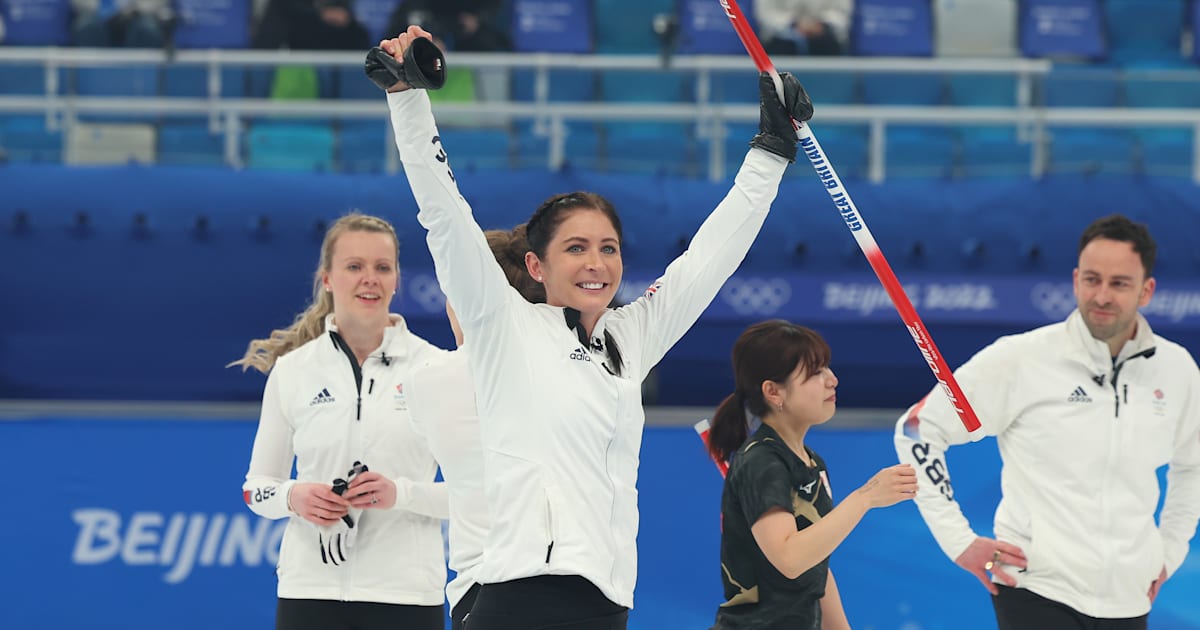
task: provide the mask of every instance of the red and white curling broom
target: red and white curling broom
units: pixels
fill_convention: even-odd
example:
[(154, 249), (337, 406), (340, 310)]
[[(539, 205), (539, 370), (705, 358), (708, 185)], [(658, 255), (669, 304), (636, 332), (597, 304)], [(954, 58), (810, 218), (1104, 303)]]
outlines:
[[(967, 430), (974, 431), (981, 427), (978, 419), (923, 322), (915, 310), (852, 200), (808, 125), (799, 121), (793, 121), (798, 137), (800, 150), (807, 156), (826, 190), (887, 293), (926, 362)], [(781, 101), (783, 97), (782, 82), (777, 71), (735, 0), (719, 0), (735, 31), (759, 70), (772, 76)], [(709, 423), (705, 419), (694, 427), (707, 446)], [(724, 475), (728, 470), (727, 462), (715, 462)]]

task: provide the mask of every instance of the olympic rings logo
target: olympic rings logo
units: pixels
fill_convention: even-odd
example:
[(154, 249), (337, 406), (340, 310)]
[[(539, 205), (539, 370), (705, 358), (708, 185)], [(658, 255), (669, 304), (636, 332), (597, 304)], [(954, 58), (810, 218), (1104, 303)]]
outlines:
[(435, 313), (444, 311), (446, 299), (435, 277), (428, 274), (415, 274), (405, 283), (408, 289), (408, 293), (426, 312)]
[(1043, 314), (1054, 319), (1060, 319), (1066, 316), (1076, 308), (1077, 304), (1072, 285), (1068, 283), (1054, 283), (1044, 282), (1035, 284), (1031, 289), (1030, 298), (1034, 307)]
[(790, 284), (782, 278), (774, 278), (766, 279), (753, 277), (743, 278), (729, 278), (720, 293), (721, 298), (739, 315), (773, 315), (789, 302), (792, 292)]

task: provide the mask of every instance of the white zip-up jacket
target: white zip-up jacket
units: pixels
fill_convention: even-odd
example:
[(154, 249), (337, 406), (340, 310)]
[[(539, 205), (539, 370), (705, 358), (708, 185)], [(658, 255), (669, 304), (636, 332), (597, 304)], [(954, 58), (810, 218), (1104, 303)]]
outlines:
[(478, 582), (477, 574), (482, 563), (484, 542), (492, 523), (484, 491), (484, 466), (479, 423), (466, 345), (419, 368), (411, 375), (409, 399), (413, 428), (426, 439), (440, 467), (448, 489), (449, 501), (449, 567), (457, 574), (446, 587), (446, 594), (452, 610), (470, 588)]
[[(1124, 618), (1145, 615), (1151, 607), (1146, 593), (1163, 568), (1172, 574), (1183, 562), (1200, 513), (1200, 370), (1185, 348), (1156, 335), (1139, 314), (1136, 337), (1125, 344), (1114, 362), (1106, 343), (1092, 337), (1077, 310), (1065, 321), (1001, 339), (980, 351), (954, 373), (983, 427), (970, 436), (942, 393), (936, 389), (899, 419), (894, 440), (900, 460), (918, 469), (917, 506), (944, 553), (954, 560), (977, 538), (955, 500), (944, 453), (948, 446), (996, 435), (1003, 464), (1001, 479), (1002, 499), (995, 513), (994, 537), (1020, 546), (1028, 561), (1028, 571), (1007, 568), (1022, 587), (1096, 618)], [(1158, 526), (1153, 517), (1160, 493), (1155, 469), (1169, 463), (1168, 490)]]
[[(470, 349), (486, 468), (485, 491), (493, 519), (478, 579), (485, 584), (547, 574), (584, 576), (615, 604), (632, 608), (636, 576), (637, 492), (635, 488), (644, 417), (639, 386), (648, 372), (694, 323), (744, 257), (764, 221), (787, 162), (767, 152), (751, 149), (730, 191), (697, 232), (690, 247), (640, 299), (601, 316), (587, 345), (565, 323), (564, 308), (526, 302), (508, 283), (455, 182), (424, 90), (411, 90), (387, 95), (402, 164), (420, 209), (418, 219), (428, 231), (427, 239), (441, 286), (455, 308)], [(623, 358), (621, 376), (614, 376), (604, 364), (608, 355), (602, 349), (605, 332), (611, 333)]]
[[(260, 420), (243, 489), (245, 501), (254, 512), (270, 519), (291, 518), (283, 537), (277, 570), (278, 597), (436, 606), (444, 602), (445, 565), (440, 520), (449, 516), (444, 484), (433, 482), (437, 466), (425, 441), (412, 431), (404, 388), (413, 370), (444, 352), (409, 331), (402, 317), (393, 314), (381, 345), (361, 366), (361, 386), (356, 379), (351, 357), (338, 347), (329, 331), (337, 331), (329, 315), (325, 333), (278, 358), (266, 381)], [(345, 478), (354, 461), (360, 461), (397, 484), (397, 503), (391, 510), (364, 509), (358, 519), (356, 537), (344, 564), (324, 564), (318, 542), (319, 527), (288, 510), (287, 497), (295, 482), (332, 483), (335, 478)], [(289, 479), (295, 458), (297, 478)]]

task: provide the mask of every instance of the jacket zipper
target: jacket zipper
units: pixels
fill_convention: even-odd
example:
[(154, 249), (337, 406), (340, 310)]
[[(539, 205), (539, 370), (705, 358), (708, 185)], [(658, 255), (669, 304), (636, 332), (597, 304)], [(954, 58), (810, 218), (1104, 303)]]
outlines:
[(334, 331), (330, 331), (331, 338), (333, 339), (335, 346), (343, 352), (347, 357), (350, 363), (355, 378), (357, 399), (356, 404), (356, 421), (361, 420), (362, 395), (362, 383), (363, 379), (362, 370), (353, 352), (348, 345), (340, 335)]
[(552, 551), (554, 544), (553, 525), (552, 517), (551, 504), (549, 496), (544, 489), (545, 497), (545, 512), (546, 516), (545, 520), (547, 540), (549, 540), (546, 553), (545, 564), (549, 564), (551, 560)]

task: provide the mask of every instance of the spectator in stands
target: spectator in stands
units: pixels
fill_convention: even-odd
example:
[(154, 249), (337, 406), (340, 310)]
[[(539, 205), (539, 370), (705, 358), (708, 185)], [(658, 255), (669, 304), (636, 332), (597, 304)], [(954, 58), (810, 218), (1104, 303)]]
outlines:
[[(350, 213), (328, 228), (314, 278), (312, 303), (288, 326), (252, 343), (238, 365), (268, 373), (261, 414), (242, 497), (253, 512), (271, 519), (288, 518), (278, 562), (277, 630), (323, 630), (331, 628), (443, 630), (445, 566), (440, 520), (449, 516), (445, 485), (434, 482), (437, 465), (425, 441), (414, 433), (404, 390), (414, 370), (444, 353), (409, 331), (402, 316), (388, 312), (399, 283), (398, 240), (392, 225), (375, 217)], [(296, 478), (290, 478), (295, 460)]]
[(812, 116), (811, 102), (794, 76), (783, 74), (785, 106), (768, 75), (760, 75), (760, 126), (732, 189), (694, 236), (690, 247), (640, 299), (619, 309), (608, 308), (622, 279), (621, 224), (614, 207), (599, 194), (580, 192), (556, 195), (543, 202), (528, 221), (526, 268), (546, 288), (547, 304), (530, 304), (508, 285), (456, 185), (424, 88), (440, 86), (445, 65), (429, 33), (413, 25), (399, 37), (381, 42), (382, 51), (369, 52), (367, 70), (373, 81), (387, 89), (397, 146), (420, 213), (440, 283), (456, 312), (469, 345), (486, 470), (485, 489), (493, 518), (478, 579), (483, 583), (467, 624), (469, 630), (522, 630), (552, 627), (561, 630), (619, 630), (625, 628), (636, 576), (637, 464), (644, 418), (640, 381), (698, 318), (742, 260), (765, 219), (787, 165), (796, 158), (797, 148), (791, 117), (804, 121)]
[(420, 25), (430, 32), (439, 34), (437, 38), (445, 42), (445, 49), (468, 52), (510, 51), (513, 47), (508, 32), (508, 25), (503, 21), (502, 0), (402, 0), (391, 16), (386, 33), (401, 33), (411, 24)]
[(73, 12), (72, 41), (74, 45), (86, 47), (111, 47), (160, 48), (164, 46), (172, 24), (173, 13), (169, 0), (71, 0)]
[[(1077, 309), (1064, 321), (1000, 339), (977, 353), (954, 373), (983, 426), (974, 436), (967, 433), (949, 400), (938, 388), (908, 410), (896, 425), (895, 444), (900, 460), (922, 469), (917, 504), (942, 551), (989, 590), (1000, 630), (1078, 628), (1145, 629), (1151, 605), (1168, 577), (1184, 562), (1200, 516), (1200, 369), (1186, 349), (1155, 334), (1138, 310), (1148, 305), (1156, 287), (1153, 271), (1157, 246), (1146, 227), (1117, 214), (1096, 220), (1083, 231), (1073, 278)], [(944, 452), (950, 446), (980, 439), (986, 435), (996, 436), (1003, 464), (999, 477), (1003, 496), (995, 513), (994, 538), (976, 535), (955, 500)], [(1156, 471), (1166, 465), (1168, 488), (1157, 527), (1154, 517), (1160, 494)]]
[(356, 18), (353, 12), (353, 0), (269, 0), (264, 13), (258, 23), (252, 38), (252, 47), (267, 49), (285, 48), (299, 50), (360, 50), (370, 45), (367, 30)]
[[(731, 462), (721, 502), (721, 575), (725, 598), (717, 613), (713, 630), (756, 628), (815, 628), (846, 630), (850, 628), (829, 563), (829, 557), (869, 510), (913, 498), (918, 486), (913, 467), (904, 463), (884, 469), (834, 507), (825, 461), (804, 443), (808, 429), (826, 422), (835, 414), (837, 379), (830, 368), (831, 348), (816, 332), (780, 319), (750, 325), (735, 342), (732, 353), (735, 390), (715, 411), (707, 441), (714, 461)], [(751, 435), (749, 414), (762, 422)]]
[(840, 55), (846, 51), (852, 10), (852, 0), (754, 0), (754, 15), (766, 53), (774, 55)]

